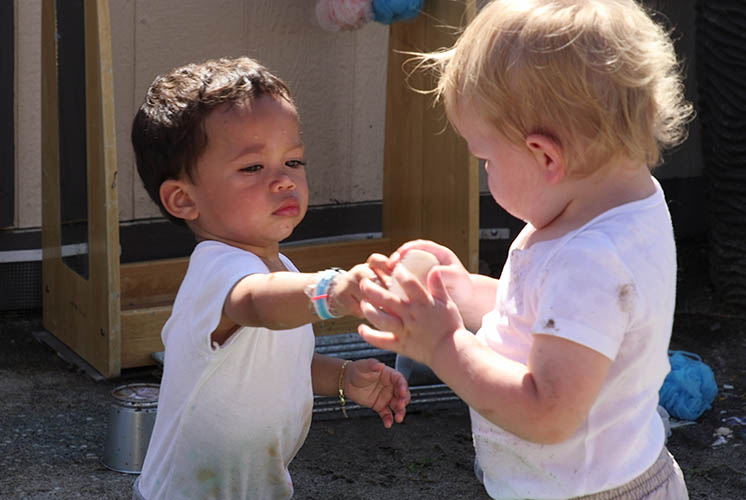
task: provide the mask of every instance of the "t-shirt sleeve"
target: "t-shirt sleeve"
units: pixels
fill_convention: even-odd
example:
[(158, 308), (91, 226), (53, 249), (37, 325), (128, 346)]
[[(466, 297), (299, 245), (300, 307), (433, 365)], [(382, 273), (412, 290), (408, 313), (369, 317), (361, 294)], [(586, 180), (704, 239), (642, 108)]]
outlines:
[(210, 244), (200, 248), (193, 254), (180, 294), (182, 299), (178, 305), (181, 313), (189, 316), (189, 329), (192, 333), (191, 337), (200, 350), (212, 350), (210, 336), (220, 321), (225, 300), (231, 289), (245, 276), (257, 273), (267, 273), (268, 269), (258, 257), (250, 253), (224, 245)]
[(636, 307), (636, 289), (632, 275), (624, 264), (612, 242), (603, 234), (591, 233), (573, 239), (556, 252), (547, 262), (536, 298), (536, 320), (532, 328), (532, 333), (558, 336), (583, 345), (597, 351), (613, 361), (616, 357)]

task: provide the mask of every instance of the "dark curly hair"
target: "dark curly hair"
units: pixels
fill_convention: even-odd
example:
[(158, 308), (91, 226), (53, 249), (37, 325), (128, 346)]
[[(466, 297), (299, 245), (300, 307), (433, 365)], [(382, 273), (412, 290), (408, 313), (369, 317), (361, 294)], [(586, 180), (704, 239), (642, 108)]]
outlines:
[(226, 104), (252, 102), (265, 95), (283, 99), (293, 104), (292, 96), (286, 84), (253, 59), (246, 57), (240, 57), (235, 59), (223, 58), (178, 67), (165, 74), (157, 76), (147, 91), (144, 102), (140, 107), (133, 120), (131, 136), (138, 172), (146, 190), (165, 216), (177, 224), (185, 225), (184, 221), (173, 216), (166, 211), (161, 201), (159, 192), (161, 184), (168, 179), (179, 179), (183, 172), (192, 181), (196, 161), (207, 147), (208, 139), (204, 126), (205, 119), (216, 107)]

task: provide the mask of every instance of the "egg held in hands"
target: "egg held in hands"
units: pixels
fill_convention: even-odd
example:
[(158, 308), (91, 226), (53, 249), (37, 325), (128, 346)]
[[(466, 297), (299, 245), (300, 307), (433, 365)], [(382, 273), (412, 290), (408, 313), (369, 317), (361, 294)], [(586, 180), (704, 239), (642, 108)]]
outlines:
[[(439, 379), (429, 367), (401, 354), (397, 354), (395, 361), (395, 369), (404, 375), (410, 386), (428, 385), (441, 383)], [(439, 264), (437, 258), (432, 254), (423, 250), (413, 249), (404, 255), (397, 265), (401, 264), (408, 270), (427, 288), (426, 280), (428, 273), (432, 267)], [(397, 294), (401, 298), (406, 298), (406, 294), (395, 278), (391, 281), (390, 290)]]
[[(440, 263), (434, 255), (426, 251), (415, 249), (407, 251), (397, 265), (402, 265), (410, 272), (427, 288), (426, 280), (429, 270), (434, 266)], [(397, 294), (401, 298), (406, 298), (406, 294), (397, 280), (393, 278), (390, 287), (391, 291)]]

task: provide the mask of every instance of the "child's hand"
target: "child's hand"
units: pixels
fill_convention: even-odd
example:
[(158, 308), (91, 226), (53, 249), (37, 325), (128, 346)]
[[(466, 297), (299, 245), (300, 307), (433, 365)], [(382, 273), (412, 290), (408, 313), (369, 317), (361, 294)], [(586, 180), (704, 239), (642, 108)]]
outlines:
[(351, 315), (362, 318), (363, 316), (360, 306), (362, 295), (359, 286), (360, 281), (365, 278), (376, 279), (376, 275), (370, 267), (366, 264), (358, 264), (352, 268), (347, 272), (343, 273), (336, 277), (329, 301), (335, 314), (347, 315)]
[(430, 366), (434, 354), (440, 346), (458, 330), (465, 329), (463, 321), (456, 305), (450, 298), (442, 277), (442, 267), (436, 266), (429, 272), (427, 289), (418, 281), (416, 277), (402, 266), (397, 266), (392, 274), (408, 297), (403, 298), (368, 279), (363, 280), (360, 285), (363, 295), (362, 310), (368, 320), (380, 330), (376, 330), (364, 324), (359, 325), (358, 331), (363, 339), (370, 344), (383, 349), (392, 350)]
[(401, 423), (405, 416), (407, 406), (410, 400), (408, 385), (402, 374), (381, 362), (375, 359), (369, 358), (350, 363), (344, 376), (343, 389), (346, 396), (362, 406), (369, 407), (378, 413), (382, 420), (385, 428), (390, 428), (394, 421)]
[(440, 271), (441, 276), (449, 295), (460, 308), (471, 300), (473, 293), (473, 283), (470, 275), (453, 251), (446, 247), (428, 240), (413, 240), (402, 245), (388, 258), (380, 254), (372, 254), (368, 259), (368, 264), (384, 284), (386, 288), (390, 288), (390, 276), (395, 267), (410, 250), (416, 249), (428, 252), (436, 257), (439, 263), (437, 267)]

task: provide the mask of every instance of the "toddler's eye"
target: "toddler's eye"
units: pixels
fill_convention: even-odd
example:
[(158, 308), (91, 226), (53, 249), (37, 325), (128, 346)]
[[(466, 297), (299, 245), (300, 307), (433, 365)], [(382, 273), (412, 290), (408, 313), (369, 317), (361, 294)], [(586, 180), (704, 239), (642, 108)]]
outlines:
[(292, 168), (298, 168), (306, 166), (306, 162), (302, 160), (291, 160), (286, 162), (285, 161), (285, 165)]
[(244, 167), (240, 170), (249, 173), (254, 173), (259, 171), (263, 169), (263, 165), (259, 164), (254, 164), (256, 165), (252, 165)]

